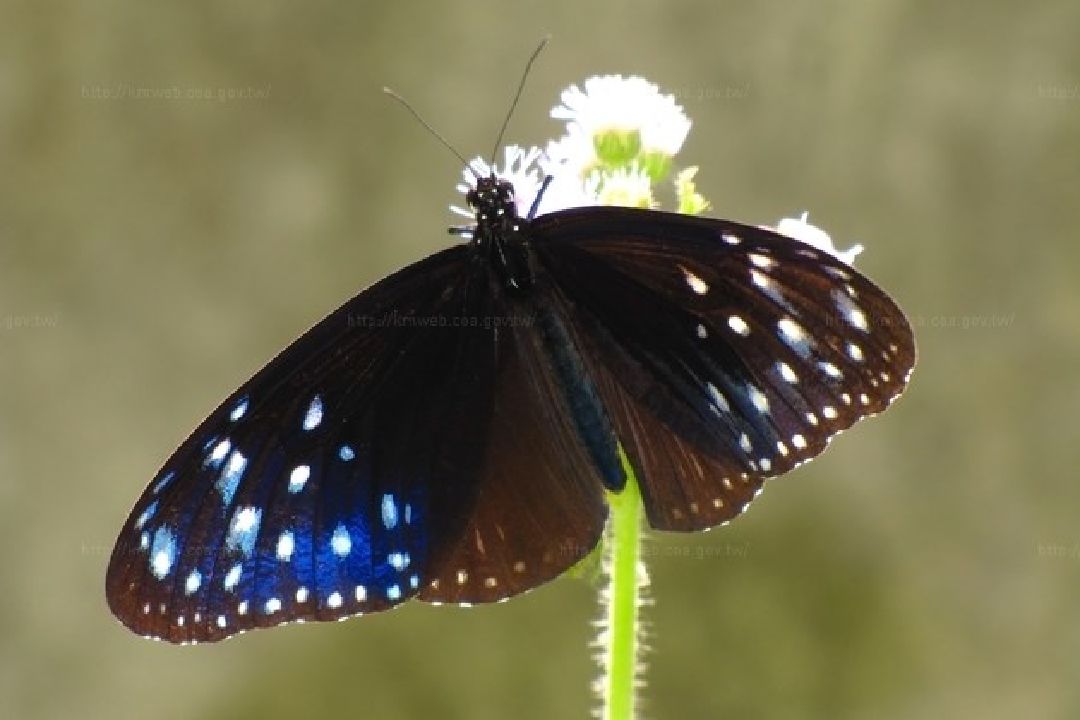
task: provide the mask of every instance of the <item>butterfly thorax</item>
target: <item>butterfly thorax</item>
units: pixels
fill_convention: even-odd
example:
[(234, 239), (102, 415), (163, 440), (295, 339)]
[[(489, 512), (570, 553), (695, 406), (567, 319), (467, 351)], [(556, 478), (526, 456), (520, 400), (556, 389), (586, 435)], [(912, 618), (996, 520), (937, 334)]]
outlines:
[(478, 178), (476, 188), (467, 193), (466, 200), (475, 212), (476, 224), (473, 234), (473, 242), (488, 260), (507, 291), (517, 294), (526, 292), (533, 286), (533, 275), (530, 265), (527, 243), (522, 232), (525, 221), (518, 215), (512, 183), (492, 176)]

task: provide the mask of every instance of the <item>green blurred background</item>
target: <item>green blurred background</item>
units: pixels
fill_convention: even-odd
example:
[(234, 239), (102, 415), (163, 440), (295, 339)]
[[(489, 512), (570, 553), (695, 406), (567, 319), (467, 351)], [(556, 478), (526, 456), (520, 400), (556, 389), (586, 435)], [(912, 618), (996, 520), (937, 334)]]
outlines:
[(1072, 718), (1080, 716), (1080, 435), (1078, 428), (1080, 154), (1080, 3), (1046, 2), (622, 2), (294, 3), (232, 0), (162, 5), (128, 0), (41, 3), (8, 0), (0, 12), (0, 718), (578, 718), (589, 711), (595, 589), (566, 578), (504, 605), (470, 610), (416, 606), (343, 624), (292, 626), (212, 646), (179, 648), (137, 639), (111, 618), (102, 595), (107, 554), (130, 506), (171, 450), (218, 401), (310, 323), (383, 274), (445, 246), (459, 166), (379, 88), (394, 86), (467, 155), (487, 153), (527, 55), (544, 33), (555, 35), (529, 82), (506, 140), (539, 144), (562, 129), (546, 116), (562, 87), (602, 72), (640, 73), (678, 95), (695, 125), (679, 162), (700, 165), (699, 184), (719, 215), (762, 224), (805, 209), (843, 245), (866, 244), (859, 266), (897, 298), (915, 324), (922, 358), (908, 393), (891, 412), (848, 433), (821, 459), (778, 481), (735, 524), (704, 535), (653, 535), (647, 547), (653, 583), (645, 712), (654, 718)]

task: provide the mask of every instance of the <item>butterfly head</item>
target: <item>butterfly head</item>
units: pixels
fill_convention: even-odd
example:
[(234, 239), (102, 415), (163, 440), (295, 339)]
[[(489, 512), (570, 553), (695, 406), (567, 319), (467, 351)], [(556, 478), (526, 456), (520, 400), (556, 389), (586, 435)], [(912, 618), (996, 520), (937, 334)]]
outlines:
[(515, 223), (519, 217), (515, 201), (515, 193), (513, 185), (509, 181), (499, 179), (493, 173), (487, 176), (478, 178), (475, 187), (466, 194), (466, 201), (474, 211), (478, 225), (486, 225), (501, 224), (505, 222)]

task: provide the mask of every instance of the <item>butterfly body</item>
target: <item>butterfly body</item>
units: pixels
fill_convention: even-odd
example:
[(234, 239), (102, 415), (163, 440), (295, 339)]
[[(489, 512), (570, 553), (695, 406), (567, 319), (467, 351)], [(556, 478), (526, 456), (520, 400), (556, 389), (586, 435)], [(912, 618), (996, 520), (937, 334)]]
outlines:
[(176, 451), (137, 502), (117, 541), (107, 575), (107, 596), (113, 612), (134, 632), (175, 642), (214, 641), (242, 631), (297, 620), (329, 620), (387, 609), (407, 600), (465, 603), (498, 601), (558, 576), (597, 545), (606, 517), (605, 491), (619, 492), (627, 481), (619, 455), (620, 444), (640, 485), (650, 525), (665, 530), (700, 530), (740, 514), (765, 481), (819, 454), (834, 434), (887, 406), (902, 390), (915, 360), (914, 339), (900, 309), (871, 282), (828, 253), (760, 228), (719, 220), (624, 208), (581, 207), (532, 218), (518, 216), (510, 183), (483, 177), (467, 197), (477, 216), (470, 240), (415, 263), (358, 294), (294, 342), (214, 411)]

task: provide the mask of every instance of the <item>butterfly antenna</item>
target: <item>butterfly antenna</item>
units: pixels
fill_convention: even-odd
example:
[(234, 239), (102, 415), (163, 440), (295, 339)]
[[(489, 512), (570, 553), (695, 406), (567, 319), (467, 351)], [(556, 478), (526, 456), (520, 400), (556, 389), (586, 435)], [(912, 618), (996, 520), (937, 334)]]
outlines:
[(452, 153), (472, 175), (478, 179), (480, 178), (465, 158), (438, 132), (401, 96), (393, 90), (384, 86), (382, 91), (398, 102), (433, 136)]
[(501, 144), (510, 120), (516, 108), (532, 66), (538, 56), (551, 39), (551, 35), (544, 36), (530, 57), (526, 65), (510, 107), (500, 129), (490, 157), (490, 165), (494, 166), (495, 156)]

